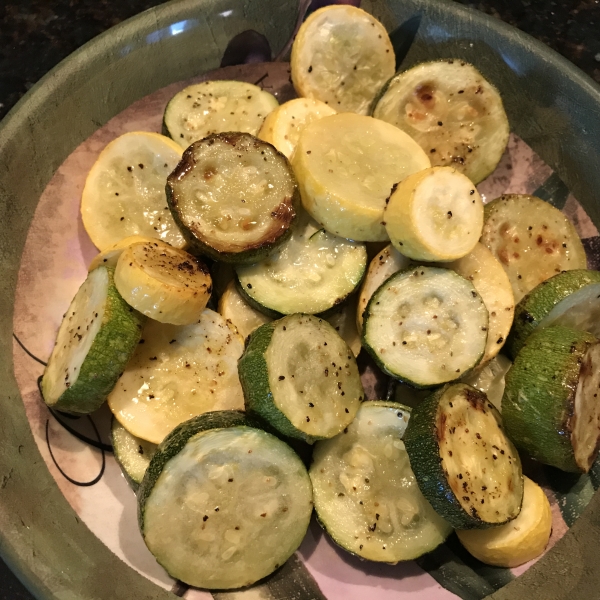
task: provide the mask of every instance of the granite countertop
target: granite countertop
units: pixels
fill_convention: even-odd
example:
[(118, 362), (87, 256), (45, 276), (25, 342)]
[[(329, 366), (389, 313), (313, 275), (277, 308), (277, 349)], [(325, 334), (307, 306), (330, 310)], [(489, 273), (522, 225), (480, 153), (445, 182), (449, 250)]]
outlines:
[[(0, 4), (0, 120), (12, 107), (44, 74), (81, 45), (112, 26), (161, 2), (150, 0), (3, 0)], [(600, 84), (600, 0), (485, 0), (478, 2), (459, 0), (462, 4), (484, 12), (515, 26), (545, 43), (571, 61)], [(31, 596), (0, 560), (0, 600), (34, 600)]]

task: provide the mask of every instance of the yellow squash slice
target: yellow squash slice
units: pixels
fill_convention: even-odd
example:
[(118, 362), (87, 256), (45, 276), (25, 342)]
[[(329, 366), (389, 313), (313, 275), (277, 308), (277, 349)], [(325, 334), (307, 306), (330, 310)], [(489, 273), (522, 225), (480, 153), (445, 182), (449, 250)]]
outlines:
[(238, 291), (235, 283), (232, 279), (228, 284), (224, 292), (219, 300), (218, 309), (223, 318), (232, 323), (237, 329), (244, 339), (257, 328), (264, 324), (272, 321), (272, 319), (249, 305)]
[(145, 243), (153, 241), (153, 238), (137, 235), (133, 235), (125, 238), (101, 252), (93, 258), (88, 268), (88, 272), (89, 272), (102, 265), (115, 268), (119, 257), (124, 250), (133, 244), (138, 243)]

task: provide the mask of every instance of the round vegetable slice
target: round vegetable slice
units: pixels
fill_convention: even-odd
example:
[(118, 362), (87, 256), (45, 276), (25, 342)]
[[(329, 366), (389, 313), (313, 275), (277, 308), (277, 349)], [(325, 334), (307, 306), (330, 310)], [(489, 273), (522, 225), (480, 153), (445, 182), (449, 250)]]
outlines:
[(550, 504), (542, 488), (527, 477), (524, 477), (524, 491), (521, 511), (517, 517), (508, 524), (484, 530), (457, 530), (458, 537), (462, 544), (474, 557), (483, 562), (490, 565), (510, 568), (518, 566), (541, 555), (548, 543), (552, 527), (552, 516)]
[(145, 132), (131, 132), (123, 135), (108, 144), (101, 153), (88, 174), (82, 196), (81, 213), (84, 226), (94, 245), (101, 251), (111, 247), (125, 237), (139, 235), (162, 240), (176, 247), (182, 247), (185, 242), (168, 208), (165, 193), (165, 184), (167, 177), (181, 159), (182, 149), (169, 138), (155, 133)]
[(148, 243), (136, 243), (124, 249), (118, 260), (115, 272), (115, 285), (124, 299), (138, 311), (160, 322), (181, 325), (191, 324), (198, 321), (209, 300), (212, 289), (211, 279), (207, 269), (199, 260), (186, 252), (158, 241), (152, 241)]
[(253, 263), (269, 254), (290, 235), (290, 226), (295, 218), (299, 197), (295, 179), (287, 159), (271, 145), (249, 134), (233, 132), (212, 135), (191, 145), (184, 153), (181, 161), (167, 179), (167, 199), (175, 219), (193, 250), (208, 255), (216, 260), (235, 263)]
[(435, 261), (450, 261), (461, 258), (471, 251), (480, 237), (483, 224), (483, 205), (481, 197), (472, 182), (465, 176), (452, 167), (434, 167), (411, 174), (398, 184), (387, 200), (383, 218), (386, 230), (394, 247), (405, 255), (416, 260)]
[(220, 81), (206, 81), (187, 87), (175, 95), (168, 103), (163, 118), (163, 131), (185, 149), (194, 142), (216, 133), (236, 131), (257, 134), (266, 116), (279, 105), (276, 98), (256, 85), (239, 81), (218, 80)]
[(290, 160), (297, 144), (301, 131), (310, 123), (321, 118), (335, 114), (335, 110), (321, 101), (309, 98), (296, 98), (281, 105), (269, 114), (265, 120), (258, 134), (259, 138), (272, 144)]
[(45, 403), (53, 409), (75, 414), (88, 414), (99, 408), (106, 399), (136, 348), (141, 337), (144, 317), (129, 306), (120, 296), (114, 284), (112, 269), (101, 266), (89, 274), (72, 301), (60, 326), (54, 348), (44, 371), (41, 383), (41, 391)]
[(398, 128), (373, 118), (346, 113), (322, 118), (308, 125), (301, 134), (292, 161), (300, 189), (303, 205), (310, 214), (330, 232), (351, 239), (361, 241), (383, 241), (389, 239), (382, 223), (385, 204), (393, 185), (415, 172), (430, 167), (430, 160), (416, 142)]
[(577, 269), (585, 269), (587, 261), (584, 248), (574, 227), (564, 215), (550, 204), (534, 196), (514, 194), (500, 196), (488, 204), (484, 208), (485, 220), (481, 240), (500, 261), (510, 280), (516, 302), (540, 283), (562, 271)]
[(471, 283), (449, 269), (416, 266), (394, 275), (384, 282), (371, 298), (365, 312), (363, 331), (363, 345), (385, 372), (417, 387), (432, 387), (459, 378), (478, 364), (486, 346), (488, 322), (488, 313), (483, 301)]
[(355, 358), (347, 344), (325, 320), (309, 315), (295, 314), (262, 326), (250, 336), (244, 353), (239, 362), (239, 371), (247, 409), (258, 414), (283, 434), (310, 442), (335, 436), (351, 423), (358, 409), (364, 394)]
[(565, 471), (578, 472), (588, 472), (600, 450), (600, 404), (597, 399), (600, 382), (600, 343), (592, 334), (558, 326), (543, 328), (531, 335), (521, 349), (506, 377), (506, 385), (502, 402), (503, 416), (507, 432), (518, 448), (523, 450), (542, 463), (552, 465)]
[(306, 533), (312, 512), (312, 492), (310, 480), (302, 461), (284, 442), (267, 432), (252, 418), (238, 411), (220, 411), (199, 416), (180, 425), (160, 445), (149, 466), (138, 493), (138, 521), (146, 546), (171, 576), (190, 585), (208, 589), (229, 589), (247, 586), (267, 576), (285, 562), (299, 546)]
[(153, 241), (154, 238), (146, 237), (148, 236), (133, 235), (120, 240), (113, 245), (101, 252), (93, 258), (88, 268), (89, 272), (102, 265), (108, 267), (115, 268), (119, 257), (124, 250), (134, 243), (145, 243)]
[(225, 319), (233, 324), (245, 340), (253, 331), (262, 325), (273, 320), (248, 304), (238, 290), (234, 281), (230, 281), (219, 301), (219, 312)]
[(243, 339), (228, 326), (226, 322), (219, 314), (206, 308), (197, 324), (183, 326), (176, 326), (149, 320), (143, 332), (143, 339), (108, 398), (108, 405), (115, 416), (127, 430), (135, 436), (157, 444), (178, 424), (196, 415), (215, 410), (243, 408), (243, 395), (238, 375), (237, 362), (243, 351)]
[(293, 44), (290, 64), (293, 84), (299, 95), (320, 100), (341, 112), (351, 112), (367, 114), (375, 97), (386, 82), (393, 76), (395, 69), (394, 51), (386, 30), (378, 20), (364, 11), (353, 6), (341, 5), (321, 8), (308, 17), (300, 28)]
[(519, 515), (523, 497), (523, 481), (520, 458), (514, 446), (503, 430), (500, 414), (483, 393), (462, 382), (443, 387), (413, 409), (404, 437), (411, 464), (421, 491), (438, 513), (457, 529), (483, 529), (508, 522)]
[(511, 355), (516, 356), (530, 334), (538, 328), (559, 325), (591, 333), (600, 338), (600, 272), (587, 270), (573, 270), (560, 273), (543, 282), (530, 291), (518, 304), (515, 311), (515, 322), (507, 343), (507, 347)]
[(436, 513), (420, 491), (411, 468), (402, 438), (410, 412), (404, 406), (391, 402), (369, 402), (362, 404), (354, 420), (344, 432), (329, 440), (316, 442), (313, 454), (313, 461), (309, 472), (313, 486), (315, 507), (319, 521), (335, 542), (347, 551), (369, 560), (393, 563), (416, 558), (440, 545), (452, 530), (451, 526)]
[(342, 304), (331, 309), (324, 317), (348, 345), (356, 358), (362, 349), (360, 336), (357, 330), (356, 321), (356, 306), (357, 298), (354, 294)]
[(410, 135), (427, 152), (434, 166), (452, 166), (463, 173), (476, 184), (486, 178), (496, 167), (507, 145), (509, 133), (509, 125), (499, 92), (471, 65), (455, 58), (441, 61), (423, 63), (395, 76), (390, 82), (375, 106), (372, 116), (395, 125)]

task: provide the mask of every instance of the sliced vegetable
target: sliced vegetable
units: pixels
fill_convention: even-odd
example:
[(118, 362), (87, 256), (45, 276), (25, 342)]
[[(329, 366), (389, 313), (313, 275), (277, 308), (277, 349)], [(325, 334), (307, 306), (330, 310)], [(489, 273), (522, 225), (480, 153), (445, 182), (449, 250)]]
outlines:
[(212, 292), (212, 282), (206, 266), (193, 256), (183, 250), (174, 248), (159, 241), (153, 241), (149, 243), (136, 243), (124, 249), (118, 260), (115, 272), (115, 284), (119, 292), (128, 303), (141, 313), (158, 321), (178, 325), (185, 325), (197, 322), (206, 306)]
[(538, 461), (572, 472), (588, 472), (600, 449), (600, 403), (597, 399), (600, 386), (600, 342), (591, 334), (559, 326), (540, 329), (530, 336), (516, 357), (512, 367), (506, 377), (506, 386), (502, 402), (504, 420), (507, 432), (518, 448), (525, 451)]
[(239, 371), (247, 409), (261, 416), (284, 435), (304, 440), (311, 443), (317, 440), (335, 436), (351, 423), (358, 409), (364, 394), (355, 358), (347, 344), (325, 320), (309, 315), (295, 314), (262, 326), (250, 336), (244, 353), (239, 362)]
[(473, 248), (480, 237), (483, 224), (483, 205), (482, 200), (473, 183), (464, 175), (452, 167), (433, 167), (412, 174), (400, 182), (392, 192), (386, 204), (383, 218), (386, 230), (394, 247), (407, 256), (416, 260), (437, 261), (452, 261), (467, 255)]
[(367, 114), (374, 99), (381, 88), (393, 76), (395, 69), (394, 50), (386, 30), (378, 20), (361, 9), (346, 5), (324, 7), (310, 15), (300, 28), (293, 44), (290, 64), (292, 80), (298, 95), (323, 101), (340, 112), (352, 112)]
[(515, 322), (506, 346), (512, 356), (516, 356), (528, 337), (537, 329), (555, 325), (559, 325), (591, 333), (600, 338), (600, 272), (587, 270), (573, 270), (559, 273), (535, 287), (518, 304), (515, 311)]
[(133, 236), (129, 236), (120, 240), (116, 243), (98, 254), (93, 258), (88, 268), (88, 272), (90, 272), (101, 265), (115, 269), (119, 257), (124, 249), (135, 243), (147, 243), (152, 241), (157, 238), (152, 238), (144, 236), (135, 235)]
[(273, 317), (283, 314), (303, 313), (312, 314), (321, 313), (339, 304), (356, 289), (362, 279), (366, 266), (366, 250), (363, 244), (354, 242), (320, 230), (314, 231), (316, 224), (307, 218), (303, 218), (289, 240), (278, 250), (266, 259), (256, 264), (237, 268), (239, 286), (245, 297), (258, 309)]
[(502, 410), (502, 399), (505, 387), (505, 380), (506, 374), (512, 365), (512, 362), (506, 357), (499, 353), (498, 355), (481, 367), (478, 368), (463, 378), (463, 382), (485, 393), (487, 397), (494, 405), (500, 413)]
[(517, 517), (521, 509), (523, 494), (523, 482), (520, 458), (514, 446), (503, 430), (500, 414), (487, 399), (485, 394), (463, 383), (457, 383), (443, 387), (413, 409), (404, 438), (411, 465), (422, 493), (438, 513), (457, 529), (483, 529), (508, 522)]
[(582, 244), (574, 227), (562, 213), (550, 204), (533, 196), (514, 194), (500, 196), (485, 206), (485, 220), (481, 242), (489, 248), (503, 266), (510, 280), (516, 302), (540, 283), (562, 271), (586, 268), (586, 255)]
[(190, 585), (208, 589), (231, 589), (250, 585), (268, 575), (284, 563), (298, 547), (305, 535), (312, 512), (312, 493), (310, 480), (302, 462), (290, 447), (276, 437), (262, 430), (260, 425), (250, 417), (239, 411), (220, 411), (199, 416), (178, 426), (159, 447), (148, 468), (138, 494), (138, 521), (143, 538), (150, 551), (171, 576)]
[(524, 489), (522, 509), (518, 516), (508, 524), (484, 530), (457, 530), (458, 538), (466, 549), (476, 558), (487, 564), (502, 567), (515, 567), (536, 558), (542, 554), (549, 540), (552, 528), (552, 515), (549, 501), (541, 487), (527, 477), (524, 477)]
[(471, 65), (457, 59), (451, 59), (420, 64), (394, 77), (377, 103), (373, 112), (374, 117), (395, 125), (407, 133), (425, 150), (434, 166), (451, 166), (463, 173), (476, 184), (480, 182), (494, 171), (507, 145), (509, 133), (509, 123), (498, 91)]
[(430, 160), (416, 142), (398, 128), (373, 118), (347, 113), (322, 118), (308, 125), (302, 132), (292, 161), (299, 185), (303, 204), (307, 211), (330, 232), (350, 239), (362, 241), (386, 241), (388, 237), (382, 222), (385, 204), (393, 185), (415, 172), (430, 166)]
[(344, 432), (329, 440), (317, 442), (313, 454), (313, 462), (309, 472), (313, 486), (315, 507), (319, 521), (334, 541), (347, 551), (369, 560), (394, 563), (403, 560), (410, 560), (432, 550), (445, 540), (452, 530), (451, 526), (436, 513), (420, 491), (413, 474), (402, 438), (411, 410), (392, 402), (369, 402), (362, 404), (354, 420)]
[(106, 399), (136, 348), (141, 336), (144, 317), (129, 306), (120, 296), (114, 284), (112, 269), (102, 266), (89, 273), (66, 312), (58, 332), (55, 345), (44, 372), (41, 383), (41, 391), (45, 403), (53, 409), (74, 414), (88, 414), (99, 408)]
[(274, 96), (255, 85), (239, 81), (218, 80), (220, 81), (206, 81), (187, 87), (175, 95), (167, 104), (163, 119), (163, 131), (185, 149), (194, 142), (216, 133), (231, 132), (245, 132), (253, 135), (257, 134), (266, 116), (279, 105)]
[(192, 249), (220, 261), (236, 263), (252, 263), (265, 257), (289, 236), (289, 229), (295, 217), (299, 198), (295, 179), (287, 159), (272, 146), (248, 134), (233, 132), (212, 135), (191, 145), (184, 153), (181, 161), (167, 179), (167, 199), (174, 217)]
[(385, 372), (417, 387), (431, 387), (459, 378), (478, 364), (484, 352), (487, 338), (488, 313), (483, 301), (471, 283), (448, 269), (416, 266), (393, 275), (381, 285), (372, 297), (365, 312), (363, 331), (363, 345)]
[(237, 371), (237, 362), (243, 351), (243, 339), (227, 325), (226, 321), (217, 313), (207, 309), (202, 314), (198, 323), (185, 326), (178, 326), (148, 321), (143, 333), (144, 342), (139, 344), (135, 353), (108, 398), (109, 407), (121, 424), (135, 436), (157, 444), (177, 425), (190, 418), (208, 411), (228, 409), (239, 409), (243, 407), (243, 395)]
[(295, 150), (301, 132), (310, 123), (323, 117), (332, 115), (336, 113), (334, 109), (323, 102), (309, 98), (296, 98), (279, 106), (267, 116), (258, 134), (259, 138), (272, 144), (290, 160)]
[(356, 312), (357, 298), (354, 294), (342, 304), (335, 307), (329, 311), (324, 317), (346, 343), (347, 343), (356, 358), (361, 350), (361, 339), (356, 327)]
[(261, 312), (255, 309), (248, 304), (238, 290), (234, 281), (230, 281), (219, 301), (219, 312), (225, 319), (233, 324), (245, 340), (255, 329), (273, 320)]
[(111, 429), (111, 439), (114, 456), (122, 471), (124, 476), (134, 491), (137, 491), (146, 471), (151, 459), (156, 451), (157, 445), (138, 438), (134, 436), (130, 433), (113, 417)]
[(108, 144), (101, 153), (87, 176), (81, 202), (81, 214), (84, 226), (94, 245), (101, 251), (108, 249), (124, 238), (134, 235), (160, 239), (176, 247), (182, 247), (185, 242), (168, 208), (165, 195), (165, 184), (167, 177), (181, 159), (181, 148), (167, 137), (148, 132), (131, 132), (123, 135)]

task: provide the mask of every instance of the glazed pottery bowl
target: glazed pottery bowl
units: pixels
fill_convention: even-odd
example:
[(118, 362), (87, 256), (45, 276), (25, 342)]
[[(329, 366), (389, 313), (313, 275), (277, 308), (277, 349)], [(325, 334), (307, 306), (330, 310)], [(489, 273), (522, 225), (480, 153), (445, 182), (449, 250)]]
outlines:
[[(283, 50), (292, 34), (299, 10), (296, 2), (283, 0), (179, 0), (151, 9), (101, 35), (68, 58), (43, 79), (28, 93), (0, 125), (0, 265), (1, 352), (0, 549), (3, 557), (38, 598), (86, 599), (170, 598), (174, 597), (127, 566), (90, 532), (64, 498), (50, 474), (33, 439), (13, 372), (13, 308), (19, 265), (28, 230), (42, 192), (64, 159), (96, 130), (133, 103), (159, 89), (218, 67), (231, 38), (252, 28), (268, 38), (274, 57)], [(396, 48), (404, 68), (425, 60), (452, 57), (474, 63), (501, 91), (513, 132), (528, 144), (554, 172), (554, 183), (576, 197), (594, 223), (600, 224), (600, 88), (570, 63), (531, 38), (491, 18), (452, 3), (435, 0), (365, 0), (361, 7), (377, 16), (395, 36)], [(493, 595), (496, 599), (563, 598), (596, 598), (600, 584), (596, 547), (600, 532), (600, 496), (595, 495), (581, 516), (548, 553), (529, 570)]]

